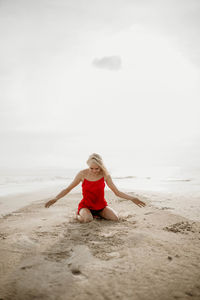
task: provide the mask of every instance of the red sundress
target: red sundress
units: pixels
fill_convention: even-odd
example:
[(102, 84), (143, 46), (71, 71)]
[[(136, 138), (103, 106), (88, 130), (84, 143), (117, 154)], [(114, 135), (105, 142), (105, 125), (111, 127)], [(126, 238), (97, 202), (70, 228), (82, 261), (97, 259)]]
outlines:
[(90, 181), (86, 179), (83, 180), (82, 186), (82, 190), (83, 198), (79, 204), (78, 207), (78, 213), (81, 208), (87, 208), (93, 210), (98, 210), (102, 209), (106, 206), (108, 205), (104, 197), (104, 190), (105, 186), (104, 177), (102, 177), (102, 178), (96, 181)]

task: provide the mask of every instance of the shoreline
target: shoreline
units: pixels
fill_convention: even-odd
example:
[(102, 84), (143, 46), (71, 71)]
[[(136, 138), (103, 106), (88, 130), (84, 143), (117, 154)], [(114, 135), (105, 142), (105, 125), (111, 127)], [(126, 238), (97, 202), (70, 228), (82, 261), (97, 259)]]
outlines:
[(22, 208), (0, 219), (0, 298), (7, 300), (28, 300), (37, 299), (54, 300), (75, 299), (79, 300), (94, 299), (100, 300), (107, 299), (149, 300), (190, 299), (199, 299), (200, 295), (200, 260), (199, 256), (200, 242), (200, 222), (196, 222), (170, 212), (166, 209), (159, 209), (151, 204), (151, 199), (143, 199), (147, 205), (143, 208), (139, 208), (130, 201), (117, 198), (111, 191), (105, 191), (108, 204), (119, 213), (119, 222), (95, 219), (90, 223), (82, 224), (75, 220), (75, 213), (78, 203), (81, 199), (81, 193), (71, 193), (61, 199), (53, 206), (48, 209), (44, 207), (46, 200), (44, 198)]

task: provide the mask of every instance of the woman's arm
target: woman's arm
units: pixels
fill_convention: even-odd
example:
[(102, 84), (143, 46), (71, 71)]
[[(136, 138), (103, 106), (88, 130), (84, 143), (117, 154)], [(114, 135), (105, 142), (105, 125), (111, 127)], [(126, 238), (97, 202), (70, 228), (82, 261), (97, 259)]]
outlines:
[(54, 198), (46, 203), (45, 206), (47, 208), (53, 204), (58, 200), (66, 195), (75, 187), (81, 182), (82, 178), (82, 171), (80, 171), (76, 176), (72, 182), (67, 188), (63, 190)]
[(130, 200), (140, 207), (142, 207), (146, 205), (145, 203), (137, 198), (122, 192), (118, 190), (118, 189), (113, 182), (111, 176), (109, 175), (108, 177), (107, 175), (106, 182), (108, 186), (115, 194), (117, 196), (121, 198), (123, 198), (129, 200)]

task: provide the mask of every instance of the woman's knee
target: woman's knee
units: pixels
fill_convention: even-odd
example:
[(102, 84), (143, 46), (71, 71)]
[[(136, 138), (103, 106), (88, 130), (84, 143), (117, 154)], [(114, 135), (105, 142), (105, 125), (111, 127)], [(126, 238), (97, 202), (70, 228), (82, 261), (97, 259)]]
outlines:
[(92, 221), (93, 219), (93, 217), (89, 215), (88, 215), (84, 217), (83, 216), (83, 221), (84, 223), (88, 223)]
[(111, 220), (114, 221), (119, 221), (119, 218), (118, 217), (115, 213), (109, 216), (110, 221)]
[(119, 217), (116, 215), (114, 216), (113, 217), (113, 221), (119, 221)]
[(108, 207), (105, 207), (103, 211), (100, 213), (103, 218), (114, 221), (119, 221), (119, 219), (116, 212), (111, 208), (107, 206)]
[(94, 219), (90, 217), (85, 217), (78, 215), (77, 216), (77, 220), (82, 223), (88, 223), (92, 221)]
[(79, 221), (83, 223), (88, 223), (92, 221), (93, 219), (93, 217), (91, 213), (88, 209), (84, 208), (80, 210), (79, 215)]

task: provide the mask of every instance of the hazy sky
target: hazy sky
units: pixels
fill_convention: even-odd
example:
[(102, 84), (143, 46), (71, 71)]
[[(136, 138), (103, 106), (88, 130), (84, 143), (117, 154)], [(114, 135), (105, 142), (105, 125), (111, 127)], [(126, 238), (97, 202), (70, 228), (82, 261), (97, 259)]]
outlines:
[[(0, 151), (0, 164), (4, 166), (62, 166), (78, 167), (80, 161), (84, 163), (90, 153), (95, 152), (102, 154), (110, 166), (126, 164), (144, 164), (156, 161), (176, 163), (176, 158), (185, 157), (189, 147), (196, 147), (195, 143), (200, 136), (199, 106), (200, 84), (200, 0), (194, 0), (82, 0), (0, 0), (0, 36), (1, 40), (0, 55), (1, 59), (0, 70), (1, 87), (0, 100), (0, 131), (2, 144)], [(174, 148), (178, 152), (173, 156)]]

